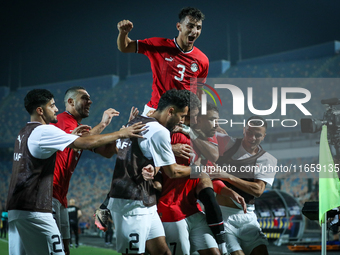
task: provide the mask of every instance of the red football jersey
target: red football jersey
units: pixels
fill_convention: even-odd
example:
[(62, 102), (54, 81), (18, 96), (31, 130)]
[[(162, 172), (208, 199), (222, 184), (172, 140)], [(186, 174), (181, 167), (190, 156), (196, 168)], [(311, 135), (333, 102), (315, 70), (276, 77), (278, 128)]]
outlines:
[[(65, 148), (64, 151), (57, 151), (53, 183), (53, 197), (57, 199), (65, 207), (67, 207), (67, 196), (69, 185), (71, 177), (76, 167), (82, 153), (82, 150), (76, 150), (69, 148)], [(67, 112), (63, 112), (57, 116), (58, 122), (53, 124), (67, 133), (71, 133), (79, 124), (76, 120), (71, 114)]]
[[(158, 212), (163, 223), (164, 222), (172, 222), (179, 221), (202, 210), (197, 202), (196, 193), (196, 186), (200, 179), (192, 179), (189, 177), (170, 179), (166, 174), (162, 172), (163, 182), (163, 187), (161, 197), (158, 202)], [(171, 137), (171, 143), (174, 144), (178, 143), (185, 144), (190, 144), (190, 138), (182, 133), (173, 133)], [(176, 158), (176, 163), (184, 165), (189, 165), (190, 161), (183, 158)]]
[(151, 100), (147, 104), (148, 106), (156, 109), (160, 98), (165, 92), (174, 88), (178, 90), (184, 90), (182, 89), (190, 90), (195, 94), (198, 86), (190, 87), (190, 81), (193, 78), (198, 78), (201, 82), (205, 82), (207, 75), (208, 75), (209, 63), (207, 56), (194, 46), (192, 50), (186, 52), (182, 51), (180, 47), (177, 44), (175, 39), (157, 38), (148, 38), (150, 39), (138, 40), (137, 43), (137, 52), (145, 55), (149, 58), (153, 75), (153, 79)]

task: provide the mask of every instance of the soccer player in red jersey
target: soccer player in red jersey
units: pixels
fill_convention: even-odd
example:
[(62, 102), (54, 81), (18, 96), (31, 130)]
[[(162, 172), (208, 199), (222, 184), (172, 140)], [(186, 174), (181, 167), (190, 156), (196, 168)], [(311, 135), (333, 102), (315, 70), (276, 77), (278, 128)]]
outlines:
[[(67, 255), (69, 251), (70, 228), (67, 207), (67, 196), (70, 180), (82, 153), (82, 150), (77, 150), (70, 148), (66, 148), (62, 151), (58, 151), (57, 154), (53, 182), (53, 197), (52, 201), (53, 205), (53, 214), (61, 233), (66, 253)], [(67, 133), (72, 133), (73, 130), (78, 127), (83, 119), (88, 117), (90, 108), (92, 102), (86, 89), (80, 86), (76, 86), (68, 89), (65, 94), (64, 100), (66, 111), (57, 115), (58, 122), (53, 124)], [(119, 112), (111, 108), (104, 112), (101, 122), (90, 131), (92, 135), (101, 133), (110, 123), (113, 117), (119, 115)], [(96, 148), (96, 152), (101, 155), (107, 157), (111, 157), (114, 152), (111, 145), (100, 148)]]
[(196, 8), (188, 7), (182, 9), (179, 15), (179, 21), (176, 25), (178, 32), (178, 36), (173, 39), (160, 38), (156, 37), (140, 40), (132, 40), (127, 36), (133, 27), (133, 23), (128, 20), (122, 20), (117, 25), (119, 32), (117, 40), (117, 45), (119, 50), (124, 53), (135, 52), (143, 54), (149, 58), (153, 75), (152, 93), (151, 98), (144, 109), (143, 115), (145, 115), (151, 110), (157, 109), (159, 99), (166, 91), (175, 88), (178, 90), (190, 90), (197, 94), (197, 86), (191, 86), (192, 78), (196, 79), (201, 78), (204, 83), (208, 74), (209, 62), (208, 57), (196, 47), (194, 47), (194, 43), (200, 35), (202, 30), (202, 22), (205, 17), (203, 13)]

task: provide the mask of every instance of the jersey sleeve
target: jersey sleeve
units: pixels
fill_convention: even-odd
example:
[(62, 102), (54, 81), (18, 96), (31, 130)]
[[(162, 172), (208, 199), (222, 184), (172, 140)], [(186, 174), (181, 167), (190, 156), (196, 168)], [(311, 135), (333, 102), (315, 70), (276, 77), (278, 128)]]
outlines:
[(227, 186), (222, 182), (222, 181), (218, 179), (213, 179), (215, 180), (212, 180), (214, 192), (217, 194), (220, 194), (222, 189)]
[(169, 134), (168, 134), (162, 130), (159, 131), (155, 133), (154, 133), (149, 142), (150, 150), (150, 152), (154, 161), (156, 167), (171, 165), (175, 163), (176, 163), (175, 157), (172, 150), (170, 138)]
[(137, 53), (144, 54), (144, 55), (148, 55), (148, 52), (151, 51), (154, 46), (154, 42), (152, 41), (155, 41), (151, 38), (147, 38), (149, 39), (139, 40), (137, 40)]
[(75, 141), (80, 136), (65, 133), (64, 131), (52, 125), (41, 125), (33, 130), (28, 140), (28, 147), (32, 155), (37, 158), (44, 159), (49, 157), (58, 150), (62, 151), (69, 145)]
[(256, 164), (257, 164), (259, 168), (256, 172), (255, 175), (255, 179), (258, 179), (263, 181), (270, 186), (272, 186), (274, 179), (276, 173), (277, 159), (267, 152), (258, 158)]
[(188, 140), (185, 135), (179, 132), (177, 133), (172, 133), (171, 136), (171, 144), (176, 144), (180, 143), (181, 144), (188, 144)]

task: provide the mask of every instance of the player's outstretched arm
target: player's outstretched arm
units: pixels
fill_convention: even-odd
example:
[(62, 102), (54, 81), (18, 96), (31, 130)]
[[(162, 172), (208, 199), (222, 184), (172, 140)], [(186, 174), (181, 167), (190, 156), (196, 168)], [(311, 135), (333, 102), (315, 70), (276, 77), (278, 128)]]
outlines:
[[(111, 123), (112, 117), (117, 116), (119, 116), (119, 112), (114, 109), (110, 108), (104, 112), (102, 120), (97, 126), (90, 131), (91, 134), (94, 134), (93, 129), (98, 129), (94, 131), (96, 132), (102, 132), (103, 129)], [(117, 153), (117, 149), (115, 143), (116, 142), (113, 142), (100, 147), (99, 147), (95, 149), (95, 152), (100, 155), (107, 158), (111, 158), (113, 155)], [(129, 122), (137, 116), (139, 112), (137, 108), (133, 107), (132, 106), (129, 119), (128, 123)]]
[(213, 180), (213, 186), (215, 193), (224, 197), (233, 199), (235, 201), (241, 205), (245, 214), (247, 211), (246, 207), (246, 203), (243, 197), (241, 196), (236, 192), (226, 186), (221, 180), (215, 180), (217, 179)]
[(180, 165), (176, 163), (175, 164), (164, 166), (162, 166), (163, 169), (166, 175), (168, 175), (169, 178), (178, 178), (190, 176), (191, 171), (191, 167), (189, 166)]
[(119, 22), (118, 21), (117, 27), (119, 31), (119, 33), (117, 39), (117, 46), (120, 51), (125, 53), (136, 52), (137, 50), (137, 43), (135, 40), (131, 40), (128, 36), (128, 33), (132, 30), (133, 26), (133, 24), (131, 21), (127, 20), (123, 20)]
[(122, 128), (121, 130), (111, 133), (102, 135), (92, 135), (84, 137), (80, 137), (76, 139), (73, 143), (68, 146), (69, 148), (84, 149), (93, 149), (104, 145), (115, 141), (118, 139), (125, 138), (130, 138), (134, 137), (139, 138), (144, 138), (138, 134), (146, 129), (144, 129), (145, 125), (140, 122), (138, 122), (126, 128)]
[(247, 181), (234, 176), (228, 173), (224, 172), (212, 172), (208, 174), (211, 178), (215, 178), (223, 180), (228, 182), (236, 187), (241, 190), (247, 193), (256, 197), (260, 197), (263, 193), (267, 184), (264, 181), (257, 179), (254, 180), (254, 182)]

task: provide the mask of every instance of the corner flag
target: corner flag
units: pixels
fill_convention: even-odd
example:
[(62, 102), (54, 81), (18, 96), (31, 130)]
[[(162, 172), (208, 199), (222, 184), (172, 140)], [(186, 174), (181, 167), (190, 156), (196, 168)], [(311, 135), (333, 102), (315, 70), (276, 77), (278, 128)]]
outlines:
[(324, 222), (324, 214), (328, 211), (340, 205), (340, 183), (338, 175), (340, 165), (334, 165), (333, 158), (329, 146), (327, 136), (327, 125), (323, 125), (320, 140), (319, 162), (320, 166), (319, 179), (319, 220), (320, 224)]

